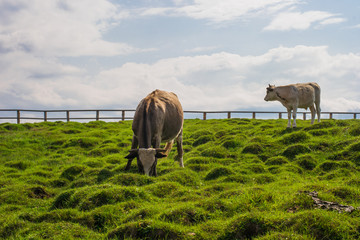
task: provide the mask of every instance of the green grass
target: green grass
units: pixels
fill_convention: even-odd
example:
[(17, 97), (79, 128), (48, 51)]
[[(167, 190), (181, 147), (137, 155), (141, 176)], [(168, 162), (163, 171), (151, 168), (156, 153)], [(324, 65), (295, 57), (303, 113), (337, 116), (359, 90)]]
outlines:
[[(312, 125), (307, 121), (298, 120), (298, 129), (286, 129), (286, 120), (225, 119), (221, 120), (184, 120), (184, 169), (180, 168), (177, 159), (176, 146), (170, 153), (169, 157), (158, 161), (158, 178), (138, 174), (135, 160), (129, 172), (124, 171), (127, 161), (125, 157), (130, 149), (132, 136), (131, 121), (112, 123), (101, 122), (79, 123), (48, 122), (31, 124), (0, 124), (0, 239), (223, 239), (360, 239), (360, 173), (360, 120), (324, 120), (320, 123)], [(355, 211), (351, 213), (341, 213), (314, 208), (313, 200), (305, 191), (317, 191), (321, 199), (355, 207)]]

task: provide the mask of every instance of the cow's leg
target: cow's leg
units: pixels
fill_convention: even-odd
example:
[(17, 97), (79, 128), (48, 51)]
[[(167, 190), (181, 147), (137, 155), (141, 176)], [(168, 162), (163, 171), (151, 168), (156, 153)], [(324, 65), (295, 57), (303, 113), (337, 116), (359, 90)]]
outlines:
[(157, 174), (157, 167), (156, 169), (157, 163), (157, 159), (155, 156), (155, 161), (153, 165), (153, 176), (155, 176), (156, 178)]
[(293, 114), (292, 112), (293, 118), (293, 128), (296, 128), (297, 127), (296, 122), (297, 110), (296, 106), (294, 109), (293, 107)]
[(315, 123), (314, 122), (315, 116), (315, 108), (313, 104), (310, 108), (311, 114), (311, 124)]
[[(138, 145), (138, 140), (134, 134), (133, 136), (131, 149), (137, 149)], [(131, 163), (133, 159), (128, 159), (128, 162), (125, 168), (126, 171), (130, 169), (131, 165)]]
[(287, 128), (290, 128), (291, 126), (291, 109), (289, 108), (287, 109), (288, 115), (288, 121)]
[(157, 134), (153, 137), (152, 143), (152, 147), (155, 148), (160, 148), (161, 142), (161, 135)]
[[(156, 135), (154, 138), (153, 142), (152, 143), (153, 148), (160, 148), (161, 142), (161, 137), (160, 135)], [(153, 169), (153, 176), (155, 176), (156, 178), (157, 174), (157, 157), (155, 157), (155, 161), (152, 167)]]
[(320, 103), (319, 102), (315, 102), (316, 108), (316, 110), (318, 122), (320, 122), (321, 112)]
[(165, 151), (166, 149), (165, 155), (168, 155), (170, 152), (172, 148), (174, 141), (174, 140), (167, 142), (165, 146)]
[(182, 129), (179, 135), (176, 139), (177, 144), (177, 148), (179, 163), (180, 167), (184, 167), (183, 158), (183, 141), (182, 141), (183, 139), (182, 134), (183, 132)]
[(138, 156), (137, 159), (138, 172), (144, 174), (145, 172), (144, 173), (144, 168)]

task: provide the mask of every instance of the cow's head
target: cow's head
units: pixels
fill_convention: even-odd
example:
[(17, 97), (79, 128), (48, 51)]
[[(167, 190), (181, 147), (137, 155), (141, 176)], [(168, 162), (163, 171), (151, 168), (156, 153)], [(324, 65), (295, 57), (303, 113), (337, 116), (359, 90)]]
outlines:
[(266, 101), (272, 101), (277, 100), (276, 94), (275, 91), (275, 85), (270, 85), (269, 83), (269, 87), (266, 88), (267, 92), (266, 90), (266, 95), (264, 99)]
[(167, 157), (166, 153), (165, 155), (166, 150), (165, 149), (145, 148), (141, 148), (137, 149), (133, 149), (129, 151), (130, 153), (124, 158), (131, 159), (132, 159), (136, 157), (138, 158), (138, 167), (143, 170), (145, 174), (149, 176), (153, 176), (155, 172), (156, 164), (156, 159), (159, 158)]

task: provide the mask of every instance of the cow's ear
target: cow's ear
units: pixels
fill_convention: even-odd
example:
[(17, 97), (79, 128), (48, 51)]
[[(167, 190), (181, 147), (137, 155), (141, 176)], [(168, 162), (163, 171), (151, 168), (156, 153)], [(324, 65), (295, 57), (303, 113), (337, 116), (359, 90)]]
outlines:
[(157, 153), (156, 153), (155, 157), (158, 158), (162, 158), (167, 157), (167, 155), (163, 153), (159, 152)]
[(125, 158), (130, 159), (132, 159), (138, 156), (138, 149), (134, 149), (130, 150), (128, 155), (126, 156), (125, 157)]

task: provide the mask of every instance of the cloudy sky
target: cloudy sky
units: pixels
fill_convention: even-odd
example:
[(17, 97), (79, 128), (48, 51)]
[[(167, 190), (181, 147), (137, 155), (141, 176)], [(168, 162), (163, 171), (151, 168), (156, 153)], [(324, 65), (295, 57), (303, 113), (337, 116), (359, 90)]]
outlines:
[(267, 84), (282, 85), (301, 82), (318, 82), (322, 89), (322, 111), (360, 111), (360, 1), (354, 0), (143, 0), (0, 0), (0, 108), (43, 109), (57, 109), (126, 108), (134, 109), (140, 100), (154, 89), (162, 89), (175, 92), (179, 97), (185, 110), (284, 110), (280, 103), (263, 101)]

